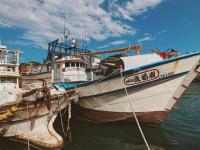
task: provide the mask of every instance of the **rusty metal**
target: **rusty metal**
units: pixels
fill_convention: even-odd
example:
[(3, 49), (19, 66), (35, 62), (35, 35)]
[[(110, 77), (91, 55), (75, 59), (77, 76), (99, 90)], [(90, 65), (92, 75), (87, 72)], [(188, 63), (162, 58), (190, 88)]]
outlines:
[[(43, 117), (48, 116), (51, 114), (50, 112), (53, 112), (53, 115), (56, 115), (56, 113), (61, 105), (65, 105), (69, 102), (66, 100), (75, 94), (76, 94), (76, 90), (70, 90), (72, 91), (67, 91), (59, 96), (51, 96), (50, 94), (51, 103), (52, 107), (51, 111), (49, 111), (47, 107), (46, 106), (46, 102), (43, 100), (36, 102), (38, 101), (24, 101), (20, 103), (19, 102), (18, 108), (16, 112), (13, 116), (13, 117), (3, 122), (1, 122), (1, 127), (3, 127), (5, 122), (6, 127), (7, 125), (12, 126), (18, 124), (19, 124), (20, 127), (20, 123), (26, 123), (27, 121), (27, 116), (23, 114), (27, 114), (28, 113), (28, 120), (32, 122), (31, 123), (38, 118), (42, 118)], [(50, 142), (45, 142), (39, 139), (31, 138), (36, 136), (21, 136), (15, 133), (12, 133), (16, 135), (17, 136), (11, 137), (17, 140), (23, 141), (25, 142), (29, 139), (31, 145), (46, 149), (55, 149), (62, 148), (63, 144), (63, 140), (57, 138), (55, 131), (50, 128), (49, 129), (47, 125), (48, 134), (46, 136), (47, 140), (49, 135), (50, 137), (58, 140)], [(34, 127), (32, 128), (38, 128), (39, 125), (39, 128), (41, 124), (34, 124)], [(61, 102), (58, 107), (58, 105), (57, 100), (59, 99), (62, 101)], [(14, 105), (12, 105), (5, 107), (7, 109)], [(0, 114), (2, 113), (2, 109), (1, 108)], [(3, 137), (6, 133), (5, 131), (4, 135), (2, 134)], [(8, 111), (6, 110), (4, 109), (4, 111)], [(28, 106), (28, 110), (27, 107), (27, 105)], [(65, 107), (65, 106), (61, 106), (63, 107)]]

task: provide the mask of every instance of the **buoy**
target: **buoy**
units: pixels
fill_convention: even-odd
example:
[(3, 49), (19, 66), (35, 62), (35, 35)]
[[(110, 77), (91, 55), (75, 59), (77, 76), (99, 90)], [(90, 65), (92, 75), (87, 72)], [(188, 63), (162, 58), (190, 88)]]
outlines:
[(10, 110), (11, 113), (15, 113), (17, 111), (17, 107), (16, 106), (12, 106)]
[(7, 113), (3, 114), (2, 115), (2, 120), (4, 120), (8, 118), (6, 114)]
[(6, 114), (7, 117), (11, 117), (13, 115), (10, 111), (10, 109)]
[(13, 114), (17, 111), (17, 107), (15, 106), (13, 106), (9, 109), (11, 110), (9, 110), (5, 113), (0, 115), (0, 121), (6, 120), (7, 119), (12, 116), (13, 116)]

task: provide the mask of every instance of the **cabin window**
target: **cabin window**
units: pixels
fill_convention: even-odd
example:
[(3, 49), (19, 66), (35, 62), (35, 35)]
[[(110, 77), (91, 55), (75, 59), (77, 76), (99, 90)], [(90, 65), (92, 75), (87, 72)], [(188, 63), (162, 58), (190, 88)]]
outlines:
[(80, 67), (83, 68), (85, 68), (85, 65), (82, 63), (80, 63)]
[(9, 77), (2, 77), (0, 80), (1, 83), (17, 83), (17, 78)]
[(80, 63), (80, 67), (84, 68), (83, 67), (83, 63)]
[(12, 78), (7, 78), (7, 83), (13, 83), (12, 80)]
[(97, 71), (96, 74), (96, 76), (99, 76), (104, 74), (100, 71)]
[(17, 78), (13, 78), (13, 82), (16, 83), (17, 83)]
[(7, 83), (16, 83), (16, 81), (17, 83), (16, 78), (9, 77), (5, 78), (7, 79)]
[(1, 79), (1, 83), (6, 83), (6, 77), (2, 77)]
[(75, 67), (75, 62), (71, 62), (71, 67)]
[(70, 67), (70, 63), (68, 62), (66, 62), (65, 65), (66, 69), (68, 67)]
[(80, 67), (79, 64), (79, 62), (76, 62), (76, 67)]

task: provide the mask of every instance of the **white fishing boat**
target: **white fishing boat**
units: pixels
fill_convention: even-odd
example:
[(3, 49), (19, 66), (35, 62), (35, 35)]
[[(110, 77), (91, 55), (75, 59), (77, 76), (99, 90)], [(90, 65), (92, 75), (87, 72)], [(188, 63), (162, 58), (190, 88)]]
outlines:
[[(159, 124), (164, 120), (169, 112), (180, 98), (192, 81), (198, 74), (199, 70), (200, 52), (179, 56), (177, 52), (172, 48), (171, 52), (164, 53), (163, 57), (155, 53), (149, 54), (140, 54), (140, 45), (123, 48), (93, 52), (80, 48), (73, 43), (69, 46), (65, 46), (66, 43), (60, 43), (57, 40), (50, 43), (48, 51), (47, 61), (51, 62), (52, 76), (52, 84), (61, 86), (67, 89), (78, 89), (79, 93), (78, 109), (76, 111), (79, 117), (85, 120), (98, 123), (110, 122), (123, 120), (132, 121), (134, 120), (133, 112), (136, 114), (140, 122), (150, 124)], [(107, 53), (114, 53), (116, 52), (123, 52), (123, 55), (119, 55), (111, 56), (103, 60), (98, 59), (97, 55)], [(136, 55), (132, 56), (127, 56), (127, 53), (132, 50), (136, 51)], [(81, 69), (81, 62), (83, 66)]]
[[(80, 84), (75, 87), (79, 90), (79, 100), (78, 102), (79, 110), (78, 116), (83, 119), (89, 121), (99, 123), (118, 121), (126, 120), (129, 121), (134, 121), (134, 116), (133, 111), (136, 115), (140, 122), (148, 124), (158, 124), (162, 122), (193, 80), (198, 74), (200, 70), (199, 64), (200, 62), (200, 52), (198, 52), (180, 56), (173, 50), (168, 54), (169, 58), (165, 59), (161, 58), (159, 54), (146, 54), (140, 55), (140, 46), (134, 46), (123, 49), (119, 49), (99, 52), (88, 53), (75, 55), (72, 56), (82, 56), (93, 55), (104, 53), (111, 53), (125, 50), (136, 50), (136, 56), (125, 56), (117, 58), (114, 57), (98, 64), (101, 72), (109, 72), (107, 73), (102, 73), (103, 77), (99, 79)], [(95, 74), (94, 69), (92, 69), (92, 77)], [(101, 66), (108, 67), (103, 69)], [(174, 59), (173, 56), (177, 56)]]
[(21, 141), (40, 148), (57, 149), (63, 147), (63, 140), (61, 136), (55, 131), (53, 127), (53, 123), (59, 111), (66, 107), (70, 103), (67, 99), (75, 95), (75, 91), (70, 91), (66, 92), (55, 87), (47, 87), (46, 81), (42, 81), (43, 87), (30, 90), (19, 87), (19, 80), (20, 76), (19, 71), (19, 57), (21, 52), (18, 50), (8, 50), (6, 46), (1, 45), (0, 48), (0, 105), (0, 133), (1, 137), (7, 137), (16, 140)]
[(83, 119), (94, 122), (99, 123), (118, 121), (127, 120), (128, 121), (134, 120), (133, 111), (136, 115), (140, 122), (150, 124), (158, 124), (162, 122), (178, 100), (188, 87), (193, 80), (198, 74), (200, 70), (199, 63), (200, 65), (200, 52), (190, 54), (164, 60), (162, 60), (157, 54), (148, 54), (125, 57), (121, 57), (118, 63), (119, 71), (111, 74), (99, 80), (93, 81), (79, 86), (79, 99), (78, 103), (80, 110), (79, 116)]

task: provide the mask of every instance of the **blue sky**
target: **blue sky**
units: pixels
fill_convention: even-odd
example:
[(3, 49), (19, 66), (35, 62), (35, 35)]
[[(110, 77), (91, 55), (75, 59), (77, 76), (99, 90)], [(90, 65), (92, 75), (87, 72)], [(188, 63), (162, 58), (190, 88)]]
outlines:
[(164, 51), (171, 47), (179, 50), (183, 53), (196, 50), (200, 50), (200, 46), (199, 42), (200, 36), (200, 0), (144, 0), (97, 0), (93, 1), (89, 0), (56, 0), (20, 0), (13, 2), (13, 0), (0, 0), (0, 36), (2, 43), (7, 45), (11, 48), (19, 48), (24, 52), (21, 61), (35, 60), (40, 61), (46, 56), (48, 42), (62, 36), (64, 15), (66, 19), (66, 27), (68, 27), (72, 34), (79, 38), (82, 36), (87, 42), (88, 48), (95, 50), (100, 50), (121, 47), (127, 47), (129, 43), (131, 44), (135, 44), (139, 43), (143, 45), (142, 53), (147, 53), (151, 49), (157, 47)]

